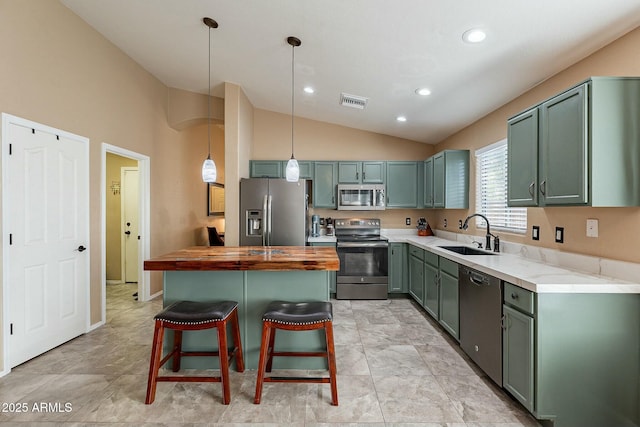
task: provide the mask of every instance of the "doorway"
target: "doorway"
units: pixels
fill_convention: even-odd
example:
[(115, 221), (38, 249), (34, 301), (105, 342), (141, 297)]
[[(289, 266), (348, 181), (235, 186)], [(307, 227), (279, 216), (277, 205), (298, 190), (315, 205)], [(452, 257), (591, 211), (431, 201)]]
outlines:
[(102, 228), (103, 243), (102, 260), (102, 325), (106, 320), (107, 286), (131, 283), (131, 298), (142, 302), (151, 299), (149, 287), (149, 272), (143, 271), (143, 260), (149, 258), (150, 250), (149, 216), (150, 194), (149, 157), (123, 148), (103, 143), (102, 148)]

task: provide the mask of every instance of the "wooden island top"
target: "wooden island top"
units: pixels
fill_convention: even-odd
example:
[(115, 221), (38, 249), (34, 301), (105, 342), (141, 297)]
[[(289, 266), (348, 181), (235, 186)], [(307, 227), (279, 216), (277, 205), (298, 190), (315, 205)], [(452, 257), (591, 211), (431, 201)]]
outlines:
[(193, 246), (144, 261), (144, 269), (156, 271), (225, 271), (243, 270), (276, 271), (313, 270), (339, 271), (339, 259), (335, 249), (331, 247), (311, 246), (245, 246), (237, 247), (215, 246)]

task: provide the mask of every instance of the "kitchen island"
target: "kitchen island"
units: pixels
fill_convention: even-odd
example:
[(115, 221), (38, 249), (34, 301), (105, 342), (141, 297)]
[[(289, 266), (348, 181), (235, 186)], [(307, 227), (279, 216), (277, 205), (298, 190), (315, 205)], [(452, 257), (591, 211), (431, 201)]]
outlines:
[[(237, 301), (245, 365), (249, 369), (257, 369), (262, 328), (262, 314), (268, 303), (274, 300), (303, 301), (328, 301), (331, 273), (339, 270), (339, 260), (334, 247), (278, 246), (207, 247), (199, 246), (184, 249), (144, 261), (144, 269), (150, 271), (163, 271), (163, 303), (165, 307), (178, 300), (204, 301), (219, 300), (230, 300)], [(322, 330), (299, 332), (279, 331), (276, 340), (277, 349), (292, 351), (300, 350), (311, 351), (324, 349), (324, 336)], [(208, 348), (215, 348), (217, 341), (215, 330), (192, 331), (184, 336), (183, 347), (188, 351), (204, 350)], [(320, 358), (275, 358), (273, 367), (277, 369), (324, 369), (326, 362)], [(213, 358), (186, 358), (182, 363), (184, 368), (217, 368), (217, 360)], [(172, 334), (167, 334), (165, 341), (165, 352), (172, 344)]]

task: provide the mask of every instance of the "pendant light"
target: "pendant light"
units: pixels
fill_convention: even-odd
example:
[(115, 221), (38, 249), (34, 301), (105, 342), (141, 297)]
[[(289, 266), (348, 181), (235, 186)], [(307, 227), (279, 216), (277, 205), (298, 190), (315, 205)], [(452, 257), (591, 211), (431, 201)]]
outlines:
[(211, 28), (218, 28), (218, 23), (214, 20), (208, 17), (203, 18), (204, 23), (209, 29), (209, 49), (208, 90), (207, 106), (208, 106), (207, 116), (208, 132), (208, 157), (204, 162), (202, 168), (202, 178), (205, 183), (215, 183), (217, 176), (217, 169), (215, 164), (211, 157), (211, 109), (210, 105), (211, 101)]
[(287, 39), (288, 44), (292, 45), (292, 73), (291, 110), (292, 117), (291, 118), (291, 157), (286, 166), (286, 180), (290, 182), (298, 182), (300, 173), (299, 165), (294, 156), (294, 85), (294, 65), (295, 53), (294, 55), (295, 47), (301, 46), (301, 40), (290, 35)]

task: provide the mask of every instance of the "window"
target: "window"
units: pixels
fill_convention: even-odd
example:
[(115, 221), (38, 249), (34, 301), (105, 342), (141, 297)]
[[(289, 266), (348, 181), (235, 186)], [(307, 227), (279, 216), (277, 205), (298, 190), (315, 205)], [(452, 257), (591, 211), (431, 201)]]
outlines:
[[(505, 139), (476, 151), (476, 212), (485, 215), (489, 220), (491, 227), (517, 233), (525, 233), (527, 228), (527, 208), (513, 208), (507, 206), (507, 140)], [(485, 221), (477, 216), (477, 227), (486, 227)]]

